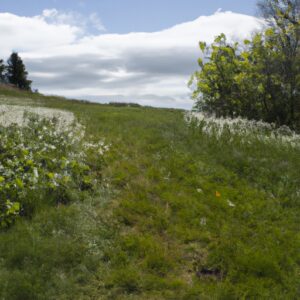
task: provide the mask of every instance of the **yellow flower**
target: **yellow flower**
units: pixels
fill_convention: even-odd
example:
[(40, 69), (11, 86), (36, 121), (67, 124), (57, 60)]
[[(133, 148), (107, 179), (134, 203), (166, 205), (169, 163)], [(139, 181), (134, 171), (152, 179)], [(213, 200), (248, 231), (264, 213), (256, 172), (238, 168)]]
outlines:
[(221, 193), (217, 191), (216, 190), (215, 196), (219, 198), (220, 196), (221, 198)]

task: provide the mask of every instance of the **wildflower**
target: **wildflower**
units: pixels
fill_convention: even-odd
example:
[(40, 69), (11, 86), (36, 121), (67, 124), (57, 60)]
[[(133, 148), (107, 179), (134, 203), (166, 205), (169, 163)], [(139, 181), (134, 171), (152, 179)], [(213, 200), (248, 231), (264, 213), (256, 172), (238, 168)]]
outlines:
[[(300, 148), (300, 135), (294, 132), (286, 126), (283, 126), (277, 129), (276, 128), (275, 124), (271, 124), (261, 121), (256, 121), (239, 118), (218, 118), (201, 113), (190, 112), (185, 115), (185, 119), (188, 124), (193, 123), (197, 125), (203, 133), (211, 137), (218, 139), (225, 137), (229, 141), (233, 141), (235, 136), (236, 137), (242, 138), (241, 143), (250, 145), (258, 141), (265, 143), (272, 143), (279, 146), (290, 146), (294, 148)], [(229, 133), (230, 138), (227, 137)]]
[(204, 226), (207, 224), (207, 219), (204, 217), (200, 219), (200, 224)]
[(37, 178), (38, 178), (39, 174), (38, 175), (38, 170), (39, 169), (35, 168), (33, 170), (34, 177)]
[(227, 200), (228, 205), (231, 207), (235, 207), (235, 204), (233, 203), (229, 200)]
[[(90, 169), (86, 164), (86, 149), (82, 147), (84, 142), (83, 138), (85, 137), (84, 127), (73, 123), (74, 117), (72, 113), (58, 111), (40, 108), (34, 108), (26, 107), (26, 112), (24, 115), (25, 107), (8, 105), (4, 107), (0, 104), (0, 146), (2, 150), (0, 157), (0, 186), (0, 200), (8, 196), (21, 201), (28, 196), (28, 192), (34, 190), (38, 192), (46, 187), (54, 189), (70, 182), (78, 185), (77, 181), (81, 178), (88, 188), (92, 186), (96, 179), (93, 180)], [(6, 207), (2, 207), (0, 214), (1, 219), (5, 215), (4, 223), (9, 221), (12, 215), (19, 215), (19, 202), (14, 202)], [(89, 149), (97, 155), (98, 151), (101, 155), (110, 148), (104, 141), (94, 143), (90, 143)], [(51, 119), (52, 113), (61, 114), (55, 120)], [(67, 116), (69, 120), (63, 118)], [(53, 151), (57, 149), (57, 153)], [(10, 211), (13, 207), (14, 211)]]
[(199, 187), (196, 191), (199, 193), (203, 193), (203, 190), (200, 188)]
[[(72, 125), (75, 121), (75, 117), (73, 113), (66, 111), (55, 109), (43, 108), (39, 107), (39, 108), (35, 107), (12, 105), (0, 105), (0, 125), (7, 127), (13, 124), (16, 124), (23, 127), (27, 125), (30, 119), (35, 123), (39, 120), (35, 120), (33, 116), (34, 114), (46, 119), (50, 120), (56, 117), (57, 123), (57, 127), (61, 130)], [(48, 129), (45, 125), (41, 128), (46, 131)]]
[(220, 198), (221, 197), (221, 193), (217, 191), (216, 190), (215, 195), (216, 197)]

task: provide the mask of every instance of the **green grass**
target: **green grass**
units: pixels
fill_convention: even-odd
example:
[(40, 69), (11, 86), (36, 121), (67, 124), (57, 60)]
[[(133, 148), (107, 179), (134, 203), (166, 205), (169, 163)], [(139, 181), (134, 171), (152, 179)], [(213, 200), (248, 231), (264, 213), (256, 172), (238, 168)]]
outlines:
[[(51, 107), (73, 111), (86, 128), (88, 138), (97, 140), (103, 138), (112, 146), (105, 158), (105, 165), (101, 171), (103, 179), (94, 192), (69, 204), (40, 209), (31, 219), (21, 218), (8, 230), (0, 232), (0, 299), (216, 299), (296, 299), (300, 297), (299, 273), (300, 247), (299, 223), (300, 207), (300, 150), (289, 148), (278, 148), (258, 143), (254, 145), (243, 146), (236, 141), (232, 143), (207, 137), (196, 127), (186, 125), (181, 110), (113, 106), (83, 103), (16, 91), (1, 90), (0, 102)], [(228, 205), (228, 200), (236, 206)]]

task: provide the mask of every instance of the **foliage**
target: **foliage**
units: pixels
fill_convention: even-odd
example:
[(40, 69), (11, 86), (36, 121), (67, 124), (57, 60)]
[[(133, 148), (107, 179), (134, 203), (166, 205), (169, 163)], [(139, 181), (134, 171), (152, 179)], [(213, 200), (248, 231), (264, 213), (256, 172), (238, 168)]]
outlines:
[(141, 107), (141, 105), (137, 103), (133, 103), (117, 102), (110, 102), (109, 105), (119, 107)]
[(258, 6), (260, 13), (267, 21), (272, 27), (277, 28), (283, 32), (287, 30), (291, 23), (295, 25), (299, 22), (300, 17), (299, 12), (300, 14), (300, 4), (299, 0), (258, 0)]
[[(129, 107), (89, 104), (12, 90), (1, 91), (0, 101), (71, 110), (86, 128), (84, 142), (97, 142), (105, 137), (106, 145), (111, 145), (110, 150), (104, 155), (105, 163), (101, 163), (103, 156), (90, 149), (87, 153), (86, 161), (98, 180), (91, 192), (75, 190), (68, 205), (44, 205), (29, 218), (17, 218), (14, 225), (0, 233), (0, 298), (11, 299), (210, 299), (299, 299), (299, 268), (300, 161), (299, 148), (292, 143), (298, 141), (295, 135), (282, 127), (279, 133), (273, 126), (239, 119), (216, 119), (196, 116), (188, 118), (179, 110)], [(34, 203), (48, 203), (49, 193)]]
[(46, 200), (48, 204), (67, 204), (70, 200), (73, 191), (79, 192), (93, 187), (93, 180), (90, 168), (85, 162), (86, 154), (81, 152), (84, 146), (88, 152), (91, 147), (101, 149), (101, 145), (90, 144), (86, 146), (82, 141), (83, 135), (82, 127), (74, 125), (62, 128), (58, 126), (61, 123), (55, 117), (51, 119), (42, 119), (37, 115), (28, 112), (24, 117), (27, 121), (24, 127), (12, 124), (7, 127), (0, 126), (0, 188), (1, 210), (0, 218), (1, 226), (4, 227), (12, 223), (17, 215), (32, 216), (33, 212), (41, 205), (46, 203), (38, 203)]
[[(260, 33), (256, 33), (251, 40), (245, 40), (243, 45), (229, 43), (223, 33), (217, 37), (212, 45), (208, 47), (204, 42), (199, 45), (205, 59), (198, 59), (201, 70), (196, 72), (191, 78), (190, 85), (197, 83), (192, 97), (196, 100), (196, 109), (212, 113), (218, 116), (231, 117), (240, 116), (250, 119), (263, 120), (269, 122), (274, 122), (278, 125), (287, 125), (295, 129), (300, 129), (300, 96), (299, 92), (300, 84), (300, 75), (299, 20), (287, 22), (285, 15), (278, 11), (276, 15), (276, 25)], [(285, 11), (289, 12), (288, 6)]]
[(27, 79), (28, 72), (27, 72), (24, 64), (20, 56), (15, 52), (13, 52), (8, 60), (7, 73), (8, 82), (15, 85), (21, 89), (27, 90), (31, 90), (31, 84), (33, 82)]
[[(14, 203), (7, 199), (5, 203), (1, 203), (0, 221), (0, 228), (3, 227), (5, 227), (9, 225), (13, 222), (15, 217), (18, 216), (18, 215), (20, 211), (20, 203), (18, 202), (14, 202)], [(3, 180), (3, 177), (1, 177), (0, 180)]]

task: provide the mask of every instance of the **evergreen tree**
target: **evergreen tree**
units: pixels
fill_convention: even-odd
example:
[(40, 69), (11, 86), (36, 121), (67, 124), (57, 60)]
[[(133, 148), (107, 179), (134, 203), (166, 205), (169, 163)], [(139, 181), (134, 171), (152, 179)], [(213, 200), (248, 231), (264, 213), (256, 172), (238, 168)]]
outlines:
[(13, 52), (8, 60), (7, 75), (9, 83), (13, 84), (20, 88), (21, 89), (27, 90), (31, 90), (31, 85), (32, 81), (28, 80), (27, 77), (28, 73), (22, 60), (18, 54), (19, 53)]

